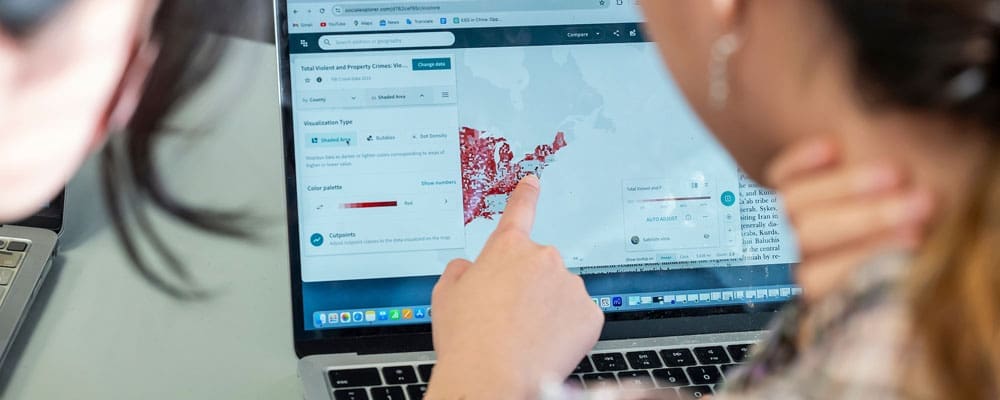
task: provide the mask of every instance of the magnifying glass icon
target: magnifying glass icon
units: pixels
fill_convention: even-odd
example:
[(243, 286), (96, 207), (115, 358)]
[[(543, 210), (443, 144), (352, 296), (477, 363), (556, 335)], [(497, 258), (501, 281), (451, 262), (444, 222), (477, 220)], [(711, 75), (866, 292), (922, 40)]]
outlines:
[(330, 46), (331, 46), (331, 43), (329, 39), (324, 39), (323, 42), (325, 45)]

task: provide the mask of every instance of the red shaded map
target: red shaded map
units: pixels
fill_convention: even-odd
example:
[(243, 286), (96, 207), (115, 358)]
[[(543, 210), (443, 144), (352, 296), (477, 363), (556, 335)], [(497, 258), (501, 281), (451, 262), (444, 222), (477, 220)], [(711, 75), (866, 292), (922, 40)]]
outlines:
[(568, 145), (563, 132), (558, 132), (552, 144), (543, 144), (536, 147), (533, 153), (528, 153), (521, 160), (514, 162), (515, 157), (506, 138), (486, 136), (486, 132), (463, 126), (460, 133), (465, 220), (466, 225), (479, 218), (492, 220), (495, 215), (501, 214), (506, 205), (506, 199), (521, 179), (529, 174), (534, 174), (540, 178), (542, 172), (549, 164), (556, 153)]

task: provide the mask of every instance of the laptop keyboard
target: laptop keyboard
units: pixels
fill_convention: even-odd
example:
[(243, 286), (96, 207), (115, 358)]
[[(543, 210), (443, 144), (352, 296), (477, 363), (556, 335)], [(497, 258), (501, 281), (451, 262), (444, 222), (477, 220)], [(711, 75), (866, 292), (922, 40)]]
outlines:
[(8, 239), (4, 238), (0, 238), (0, 304), (1, 306), (18, 270), (22, 264), (29, 246), (27, 242)]
[[(625, 390), (655, 390), (663, 400), (678, 400), (697, 399), (713, 394), (716, 386), (724, 381), (727, 373), (734, 367), (746, 360), (752, 343), (723, 346), (711, 346), (625, 352), (603, 352), (593, 354), (582, 360), (566, 383), (589, 389), (607, 387)], [(422, 364), (385, 367), (335, 370), (329, 371), (329, 382), (336, 400), (422, 400), (431, 377), (433, 364)]]

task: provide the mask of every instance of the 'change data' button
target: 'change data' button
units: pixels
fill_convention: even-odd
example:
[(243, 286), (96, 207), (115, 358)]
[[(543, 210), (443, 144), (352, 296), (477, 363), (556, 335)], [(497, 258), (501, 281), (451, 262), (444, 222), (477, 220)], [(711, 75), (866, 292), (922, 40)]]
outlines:
[(452, 67), (452, 60), (449, 58), (421, 58), (421, 59), (412, 59), (413, 71), (423, 71), (446, 70), (450, 70)]

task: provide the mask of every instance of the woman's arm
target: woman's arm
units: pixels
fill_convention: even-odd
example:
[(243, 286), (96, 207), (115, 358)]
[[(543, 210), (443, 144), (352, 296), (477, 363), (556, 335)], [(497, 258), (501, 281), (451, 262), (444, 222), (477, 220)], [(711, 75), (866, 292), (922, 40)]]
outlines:
[(438, 359), (428, 393), (430, 400), (489, 399), (529, 399), (538, 397), (543, 382), (562, 382), (597, 341), (603, 324), (603, 314), (587, 293), (581, 278), (568, 272), (557, 249), (536, 244), (530, 239), (540, 187), (540, 181), (532, 175), (522, 181), (511, 195), (500, 223), (476, 261), (456, 260), (451, 263), (435, 288), (433, 296), (433, 335)]
[[(530, 399), (538, 397), (543, 382), (561, 382), (597, 341), (604, 316), (587, 294), (581, 279), (567, 271), (557, 250), (531, 242), (530, 234), (541, 183), (529, 175), (512, 194), (502, 220), (475, 263), (459, 259), (450, 264), (435, 290), (433, 301), (435, 346), (439, 359), (429, 390), (429, 400), (486, 399)], [(797, 234), (803, 261), (797, 270), (797, 281), (808, 295), (806, 305), (836, 289), (841, 277), (848, 276), (867, 258), (888, 247), (916, 246), (929, 211), (919, 207), (921, 192), (906, 185), (905, 174), (887, 163), (854, 166), (839, 162), (835, 143), (811, 142), (789, 148), (773, 164), (768, 182), (782, 197)], [(798, 332), (798, 337), (809, 338), (809, 332)]]

